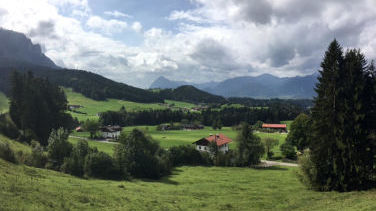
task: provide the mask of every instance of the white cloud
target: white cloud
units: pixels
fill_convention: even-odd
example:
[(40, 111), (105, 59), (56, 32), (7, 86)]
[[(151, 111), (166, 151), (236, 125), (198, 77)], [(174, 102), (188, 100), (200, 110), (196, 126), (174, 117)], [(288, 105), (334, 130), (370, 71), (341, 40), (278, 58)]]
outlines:
[[(328, 44), (335, 36), (344, 46), (361, 48), (369, 58), (376, 58), (376, 4), (374, 0), (345, 1), (333, 0), (325, 1), (295, 0), (263, 1), (249, 0), (193, 0), (196, 8), (188, 10), (172, 11), (166, 20), (176, 24), (177, 28), (173, 31), (156, 27), (146, 28), (135, 19), (129, 26), (119, 18), (126, 18), (126, 14), (116, 11), (107, 11), (106, 15), (119, 19), (108, 19), (93, 15), (87, 1), (81, 0), (36, 0), (30, 1), (14, 0), (10, 1), (0, 0), (0, 27), (22, 32), (30, 36), (33, 42), (43, 44), (46, 54), (61, 66), (83, 69), (101, 74), (107, 77), (134, 85), (145, 87), (154, 79), (161, 74), (173, 79), (200, 82), (225, 79), (231, 77), (269, 73), (281, 76), (291, 76), (311, 73), (319, 68), (319, 63)], [(144, 40), (139, 46), (131, 47), (113, 39), (112, 34), (127, 33), (127, 30), (135, 30)]]
[(93, 29), (97, 30), (106, 34), (118, 33), (122, 31), (127, 28), (127, 24), (126, 22), (113, 19), (107, 20), (102, 18), (98, 16), (92, 16), (87, 20), (86, 25), (92, 29)]
[(132, 28), (133, 30), (139, 33), (140, 32), (142, 31), (142, 27), (143, 28), (141, 23), (137, 21), (135, 21), (134, 23), (133, 21)]
[(112, 16), (118, 18), (124, 17), (125, 18), (132, 18), (134, 17), (130, 15), (125, 13), (120, 12), (116, 10), (112, 11), (105, 11), (104, 14), (110, 16)]

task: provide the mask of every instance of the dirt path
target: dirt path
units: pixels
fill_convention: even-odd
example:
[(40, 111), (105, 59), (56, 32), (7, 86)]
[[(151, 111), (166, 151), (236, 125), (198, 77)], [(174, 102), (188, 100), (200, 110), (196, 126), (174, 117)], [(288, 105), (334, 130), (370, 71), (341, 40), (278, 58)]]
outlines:
[(261, 160), (261, 163), (259, 165), (262, 167), (280, 166), (296, 167), (298, 167), (298, 164), (294, 163), (280, 162), (275, 161)]
[(94, 140), (83, 137), (75, 136), (70, 136), (68, 137), (75, 138), (89, 141), (93, 141), (103, 143), (113, 144), (117, 144), (117, 142), (111, 142), (104, 139), (102, 140)]

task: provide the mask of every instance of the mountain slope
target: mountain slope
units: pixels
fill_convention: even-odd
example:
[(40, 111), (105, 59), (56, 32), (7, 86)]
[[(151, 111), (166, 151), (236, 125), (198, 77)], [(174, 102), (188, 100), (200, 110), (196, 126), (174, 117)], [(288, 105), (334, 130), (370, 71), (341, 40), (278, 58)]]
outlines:
[(0, 60), (2, 64), (9, 63), (26, 62), (37, 65), (44, 66), (52, 68), (58, 68), (53, 61), (43, 54), (41, 50), (41, 46), (38, 44), (33, 44), (30, 39), (25, 36), (24, 34), (0, 28)]
[(98, 100), (105, 100), (108, 98), (113, 98), (145, 103), (158, 102), (164, 102), (157, 93), (152, 92), (113, 81), (97, 74), (81, 70), (75, 70), (59, 68), (47, 57), (41, 52), (40, 46), (32, 43), (24, 34), (0, 28), (0, 90), (6, 94), (9, 94), (10, 90), (10, 81), (11, 73), (15, 70), (24, 73), (31, 71), (35, 76), (40, 77), (48, 78), (51, 82), (61, 86), (70, 87), (75, 91), (81, 93), (87, 97)]
[[(190, 84), (209, 93), (226, 97), (248, 97), (265, 99), (268, 98), (290, 98), (294, 99), (311, 98), (315, 95), (314, 88), (317, 81), (317, 76), (316, 74), (300, 77), (301, 76), (280, 78), (269, 74), (265, 74), (255, 77), (238, 77), (225, 80), (221, 82), (211, 82), (203, 84)], [(188, 82), (176, 81), (172, 81), (160, 76), (152, 85), (153, 86), (173, 87), (179, 84), (189, 84)]]
[(185, 85), (179, 87), (175, 89), (165, 89), (160, 91), (160, 96), (165, 99), (166, 99), (189, 102), (196, 103), (224, 103), (228, 101), (225, 98), (211, 94), (196, 88), (196, 87), (189, 85)]

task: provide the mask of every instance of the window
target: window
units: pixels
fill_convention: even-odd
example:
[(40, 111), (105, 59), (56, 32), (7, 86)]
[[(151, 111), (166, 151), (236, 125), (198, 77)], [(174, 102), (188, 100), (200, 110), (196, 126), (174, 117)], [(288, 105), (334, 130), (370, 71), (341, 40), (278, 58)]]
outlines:
[(201, 146), (199, 146), (199, 149), (201, 149)]
[(206, 147), (204, 147), (204, 150), (206, 150)]

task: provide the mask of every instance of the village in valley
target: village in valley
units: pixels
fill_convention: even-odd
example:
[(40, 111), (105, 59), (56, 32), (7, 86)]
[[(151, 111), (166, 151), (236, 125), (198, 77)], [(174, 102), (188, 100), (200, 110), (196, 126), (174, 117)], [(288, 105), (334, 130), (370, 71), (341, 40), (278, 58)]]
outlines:
[(274, 0), (126, 0), (61, 0), (0, 0), (0, 211), (86, 210), (173, 211), (232, 211), (265, 210), (372, 211), (376, 209), (376, 0), (340, 1)]

